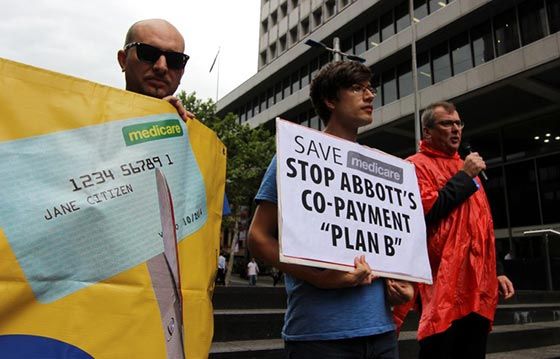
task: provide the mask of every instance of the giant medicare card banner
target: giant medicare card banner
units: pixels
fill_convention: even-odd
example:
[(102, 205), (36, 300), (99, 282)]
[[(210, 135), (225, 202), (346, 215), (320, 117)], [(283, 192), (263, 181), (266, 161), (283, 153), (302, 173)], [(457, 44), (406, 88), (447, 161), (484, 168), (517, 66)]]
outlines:
[(279, 199), (280, 258), (282, 262), (301, 264), (318, 267), (352, 271), (354, 267), (354, 257), (365, 254), (368, 263), (376, 273), (382, 276), (432, 284), (432, 278), (427, 254), (425, 222), (414, 167), (411, 163), (379, 151), (277, 118), (277, 176)]
[(174, 108), (166, 102), (9, 61), (0, 58), (0, 222), (0, 352), (9, 357), (24, 358), (31, 357), (66, 358), (67, 353), (77, 353), (71, 358), (170, 358), (170, 336), (176, 335), (180, 321), (164, 322), (170, 298), (165, 298), (172, 284), (166, 263), (155, 173), (158, 168), (167, 180), (174, 207), (180, 272), (184, 331), (184, 350), (188, 358), (207, 358), (212, 337), (213, 325), (211, 298), (217, 258), (225, 176), (225, 149), (214, 133), (194, 119), (186, 124), (179, 118)]

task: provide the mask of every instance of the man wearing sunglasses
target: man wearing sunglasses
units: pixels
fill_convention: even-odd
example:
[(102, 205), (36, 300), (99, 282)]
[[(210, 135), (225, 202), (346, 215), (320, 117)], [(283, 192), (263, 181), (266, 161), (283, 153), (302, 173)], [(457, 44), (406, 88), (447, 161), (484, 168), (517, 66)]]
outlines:
[[(487, 336), (494, 318), (499, 292), (506, 300), (514, 295), (513, 286), (507, 277), (497, 272), (493, 223), (489, 204), (478, 176), (487, 166), (479, 153), (470, 153), (463, 161), (458, 154), (464, 125), (452, 102), (437, 102), (428, 106), (422, 116), (423, 139), (418, 153), (408, 158), (415, 165), (427, 224), (428, 251), (433, 274), (433, 285), (418, 284), (422, 312), (418, 332), (421, 359), (456, 358), (480, 359), (485, 357)], [(401, 307), (396, 309), (397, 317), (408, 312)]]
[(182, 105), (179, 99), (173, 96), (178, 87), (184, 72), (184, 68), (189, 58), (184, 52), (184, 39), (178, 30), (170, 23), (161, 19), (150, 19), (137, 22), (131, 26), (127, 33), (123, 49), (118, 51), (117, 57), (120, 67), (125, 74), (126, 84), (126, 90), (152, 97), (167, 100), (176, 108), (179, 114), (185, 121), (193, 116)]

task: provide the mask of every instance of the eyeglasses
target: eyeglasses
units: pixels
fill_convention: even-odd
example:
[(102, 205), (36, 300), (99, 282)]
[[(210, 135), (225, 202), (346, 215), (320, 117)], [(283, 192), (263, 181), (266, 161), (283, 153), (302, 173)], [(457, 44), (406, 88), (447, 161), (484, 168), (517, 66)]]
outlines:
[(156, 63), (162, 55), (164, 55), (169, 68), (179, 70), (184, 68), (189, 58), (189, 56), (183, 53), (170, 51), (163, 51), (158, 48), (144, 43), (138, 42), (133, 42), (125, 45), (124, 50), (125, 52), (132, 47), (136, 47), (138, 59), (145, 62), (152, 64)]
[(377, 91), (375, 88), (370, 85), (365, 86), (361, 84), (353, 84), (350, 88), (351, 91), (355, 94), (357, 94), (363, 96), (367, 89), (375, 98), (377, 95)]
[(434, 125), (439, 125), (444, 128), (448, 128), (447, 129), (454, 127), (452, 126), (456, 126), (460, 129), (464, 128), (465, 125), (463, 121), (459, 120), (440, 120), (442, 121), (435, 122)]

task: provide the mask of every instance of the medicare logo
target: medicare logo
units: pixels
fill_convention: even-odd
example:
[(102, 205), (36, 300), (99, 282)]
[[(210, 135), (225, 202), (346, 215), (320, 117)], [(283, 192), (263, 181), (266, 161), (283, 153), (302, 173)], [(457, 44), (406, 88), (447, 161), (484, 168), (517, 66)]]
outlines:
[(358, 170), (362, 172), (400, 184), (403, 184), (403, 169), (381, 161), (368, 157), (353, 151), (349, 151), (347, 158), (347, 167)]
[(136, 125), (126, 126), (122, 128), (123, 135), (126, 146), (130, 146), (150, 141), (158, 140), (173, 137), (181, 137), (183, 133), (179, 120), (174, 119), (145, 123)]

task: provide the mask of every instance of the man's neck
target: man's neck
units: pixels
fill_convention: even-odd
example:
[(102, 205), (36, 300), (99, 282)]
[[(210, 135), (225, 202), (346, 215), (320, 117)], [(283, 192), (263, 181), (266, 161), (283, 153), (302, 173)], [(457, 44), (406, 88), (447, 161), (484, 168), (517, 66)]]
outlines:
[(326, 133), (338, 137), (354, 142), (358, 141), (357, 140), (357, 129), (352, 127), (347, 126), (343, 126), (342, 121), (338, 121), (332, 117), (328, 123), (324, 131)]

